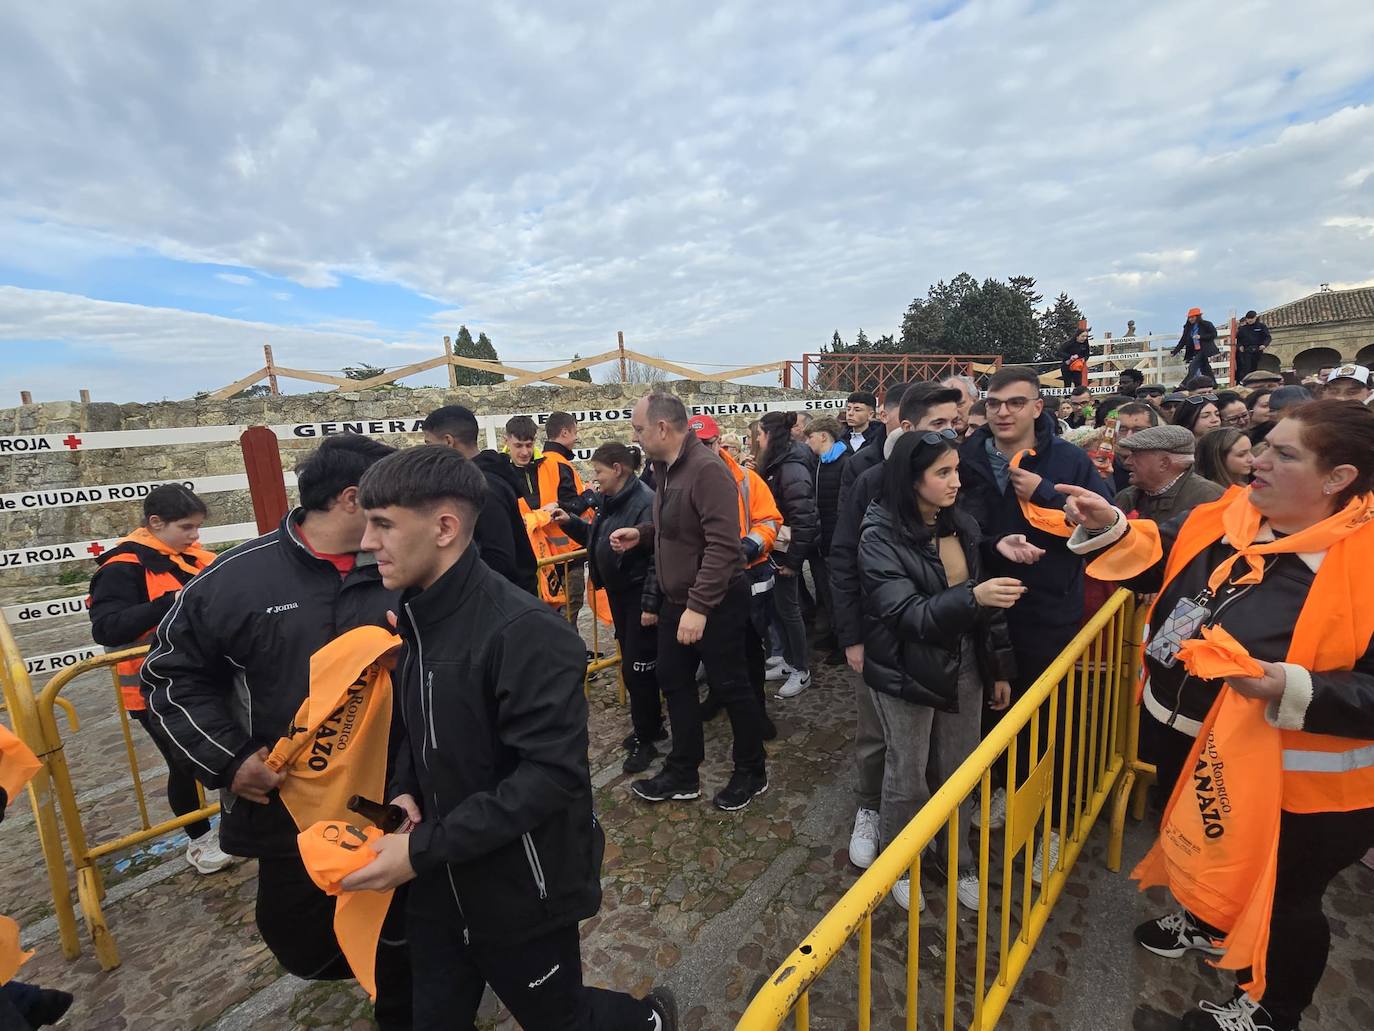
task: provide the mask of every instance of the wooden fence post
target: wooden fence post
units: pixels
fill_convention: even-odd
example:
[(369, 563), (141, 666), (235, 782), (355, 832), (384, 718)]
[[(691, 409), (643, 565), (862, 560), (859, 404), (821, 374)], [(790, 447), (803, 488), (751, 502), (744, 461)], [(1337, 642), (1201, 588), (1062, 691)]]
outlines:
[(624, 332), (619, 330), (617, 334), (618, 340), (620, 381), (623, 384), (627, 383), (627, 364), (624, 341)]
[(289, 510), (286, 493), (279, 443), (275, 433), (266, 426), (253, 426), (239, 436), (258, 532), (263, 535), (276, 528)]
[(278, 383), (271, 345), (264, 344), (265, 364), (269, 381), (270, 390), (271, 396), (279, 396)]
[(451, 339), (447, 334), (443, 338), (445, 358), (448, 359), (447, 366), (447, 375), (450, 390), (456, 390), (458, 385), (457, 380), (456, 367), (451, 360), (453, 356), (453, 349)]

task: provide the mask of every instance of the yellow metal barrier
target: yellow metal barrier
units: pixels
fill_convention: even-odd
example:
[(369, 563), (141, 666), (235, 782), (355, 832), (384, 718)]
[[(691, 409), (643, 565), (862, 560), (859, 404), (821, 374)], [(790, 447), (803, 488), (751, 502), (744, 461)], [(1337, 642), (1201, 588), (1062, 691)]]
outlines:
[[(107, 971), (119, 965), (119, 953), (101, 907), (105, 891), (97, 860), (114, 853), (168, 835), (196, 821), (212, 817), (220, 811), (218, 803), (205, 804), (193, 812), (154, 823), (149, 818), (130, 726), (120, 693), (116, 665), (125, 660), (147, 654), (147, 645), (90, 658), (58, 672), (36, 697), (36, 708), (44, 749), (44, 756), (62, 814), (70, 855), (76, 875), (77, 897), (101, 967)], [(62, 739), (55, 720), (54, 710), (62, 701), (60, 694), (76, 677), (100, 669), (109, 669), (114, 705), (121, 721), (133, 787), (140, 814), (141, 829), (103, 843), (90, 845), (82, 823), (76, 793), (72, 783)]]
[[(602, 670), (621, 666), (622, 660), (618, 640), (614, 655), (602, 657), (600, 645), (601, 622), (592, 611), (592, 635), (591, 650), (592, 658), (588, 663), (584, 676), (584, 692), (589, 696), (591, 679)], [(572, 566), (584, 562), (587, 556), (586, 548), (538, 560), (537, 565), (539, 570), (557, 565), (563, 567), (563, 581), (566, 588), (571, 582)], [(573, 605), (565, 604), (562, 613), (576, 632), (580, 632), (575, 619)], [(626, 690), (622, 672), (618, 676), (618, 702), (623, 705), (626, 701)], [(590, 601), (584, 601), (585, 607), (592, 608)]]
[[(1133, 699), (1125, 708), (1124, 749), (1124, 767), (1113, 797), (1107, 864), (1110, 871), (1119, 872), (1123, 850), (1126, 814), (1129, 807), (1137, 822), (1145, 817), (1146, 789), (1158, 778), (1155, 765), (1141, 761), (1138, 753), (1140, 717), (1140, 704)], [(1137, 618), (1132, 625), (1132, 639), (1130, 646), (1132, 654), (1139, 655), (1144, 633), (1144, 620), (1148, 613), (1147, 607), (1142, 604), (1137, 606)]]
[[(798, 1031), (809, 1029), (811, 988), (852, 939), (858, 938), (857, 1017), (844, 1026), (870, 1029), (873, 913), (900, 878), (910, 875), (913, 897), (920, 887), (923, 850), (942, 832), (947, 836), (943, 1028), (953, 1031), (959, 997), (972, 1001), (970, 1030), (995, 1027), (1059, 897), (1089, 833), (1122, 773), (1136, 654), (1129, 641), (1134, 624), (1132, 595), (1121, 589), (1102, 607), (1025, 695), (764, 984), (736, 1027), (742, 1031), (774, 1031), (793, 1013)], [(991, 892), (995, 831), (980, 832), (977, 854), (981, 906), (977, 913), (973, 984), (959, 978), (958, 839), (961, 807), (977, 789), (983, 828), (988, 828), (994, 768), (1004, 761), (1009, 802), (1000, 847), (1000, 893)], [(919, 1018), (918, 993), (921, 922), (915, 897), (906, 921), (905, 1026), (912, 1031), (929, 1023)], [(1043, 847), (1041, 886), (1033, 885), (1031, 848), (1038, 841)], [(1029, 770), (1023, 779), (1016, 778), (1018, 751), (1028, 749)], [(1051, 824), (1060, 834), (1058, 861), (1050, 863)], [(1025, 853), (1019, 877), (1013, 877), (1014, 866)], [(989, 956), (990, 924), (996, 950)]]

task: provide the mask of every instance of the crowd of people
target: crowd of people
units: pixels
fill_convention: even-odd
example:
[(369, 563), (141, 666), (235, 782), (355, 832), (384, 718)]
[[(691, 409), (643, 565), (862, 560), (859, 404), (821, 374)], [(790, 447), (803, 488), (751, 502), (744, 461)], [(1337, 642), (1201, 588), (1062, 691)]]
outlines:
[[(100, 560), (89, 603), (95, 639), (110, 650), (151, 641), (148, 659), (119, 665), (126, 706), (168, 760), (168, 805), (179, 815), (198, 808), (196, 781), (222, 794), (218, 845), (203, 822), (190, 825), (187, 859), (202, 874), (257, 858), (257, 930), (287, 971), (309, 980), (355, 977), (335, 930), (336, 898), (319, 889), (296, 844), (304, 828), (279, 793), (291, 772), (270, 760), (311, 689), (312, 656), (354, 627), (387, 627), (399, 635), (384, 799), (401, 815), (343, 890), (395, 890), (375, 947), (376, 1018), (380, 1027), (472, 1027), (484, 987), (490, 986), (523, 1027), (676, 1028), (676, 1001), (665, 986), (640, 999), (583, 985), (577, 925), (598, 912), (604, 835), (592, 804), (583, 669), (595, 658), (574, 628), (584, 604), (611, 622), (630, 704), (622, 767), (644, 805), (698, 800), (707, 724), (727, 715), (733, 771), (710, 797), (720, 811), (739, 812), (768, 789), (767, 744), (777, 733), (770, 715), (813, 686), (812, 658), (853, 671), (855, 812), (847, 850), (853, 866), (866, 869), (1060, 653), (1118, 582), (1155, 599), (1146, 657), (1140, 754), (1158, 768), (1160, 802), (1170, 801), (1221, 698), (1258, 699), (1261, 723), (1282, 736), (1282, 810), (1265, 845), (1277, 856), (1267, 943), (1231, 1001), (1200, 1003), (1185, 1028), (1296, 1028), (1324, 967), (1329, 936), (1320, 901), (1328, 882), (1374, 843), (1374, 610), (1353, 570), (1370, 555), (1374, 448), (1369, 369), (1337, 367), (1317, 388), (1275, 385), (1252, 369), (1239, 390), (1217, 392), (1207, 364), (1216, 330), (1194, 311), (1180, 341), (1192, 375), (1173, 392), (1126, 368), (1108, 397), (1076, 388), (1053, 407), (1034, 369), (1004, 366), (981, 388), (965, 376), (851, 393), (842, 417), (769, 411), (736, 447), (710, 415), (692, 416), (674, 393), (650, 392), (632, 410), (634, 443), (601, 443), (581, 476), (574, 460), (580, 426), (570, 413), (508, 421), (503, 450), (480, 449), (477, 416), (461, 404), (437, 409), (423, 423), (425, 445), (399, 451), (363, 436), (331, 437), (296, 466), (299, 503), (274, 532), (217, 556), (197, 544), (206, 504), (181, 485), (152, 491), (142, 524)], [(1216, 907), (1197, 911), (1186, 908), (1137, 928), (1139, 945), (1163, 957), (1225, 948)], [(1257, 663), (1251, 674), (1199, 679), (1176, 660), (1183, 640), (1223, 627)], [(958, 849), (957, 904), (973, 912), (983, 905), (971, 842), (974, 806), (965, 805)], [(1009, 783), (997, 783), (984, 831), (1005, 823)], [(1058, 826), (1033, 859), (1033, 878), (1058, 860)], [(902, 879), (892, 893), (899, 906), (925, 908), (919, 886)], [(1036, 757), (1024, 746), (1014, 775), (1019, 783)]]

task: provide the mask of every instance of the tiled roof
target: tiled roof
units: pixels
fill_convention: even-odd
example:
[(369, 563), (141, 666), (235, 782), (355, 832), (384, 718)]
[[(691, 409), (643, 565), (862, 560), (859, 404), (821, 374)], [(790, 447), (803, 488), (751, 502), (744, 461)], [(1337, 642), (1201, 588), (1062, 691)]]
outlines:
[(1353, 289), (1321, 291), (1263, 312), (1261, 316), (1262, 321), (1272, 329), (1301, 326), (1323, 323), (1370, 319), (1374, 319), (1374, 286)]

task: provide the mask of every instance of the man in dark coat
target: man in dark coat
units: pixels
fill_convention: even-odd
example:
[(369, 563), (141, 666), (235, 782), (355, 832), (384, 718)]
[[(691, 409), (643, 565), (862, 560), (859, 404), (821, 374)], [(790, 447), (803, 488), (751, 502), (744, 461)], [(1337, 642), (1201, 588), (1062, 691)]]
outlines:
[(1197, 307), (1190, 309), (1179, 342), (1170, 352), (1173, 357), (1183, 353), (1189, 360), (1189, 366), (1181, 382), (1185, 384), (1201, 375), (1215, 379), (1208, 360), (1220, 353), (1216, 344), (1217, 332), (1214, 324), (1202, 317), (1202, 310)]
[(1255, 310), (1249, 310), (1238, 324), (1235, 345), (1235, 359), (1236, 373), (1234, 382), (1240, 382), (1248, 375), (1258, 369), (1260, 357), (1267, 349), (1272, 340), (1272, 334), (1266, 325), (1261, 321)]

